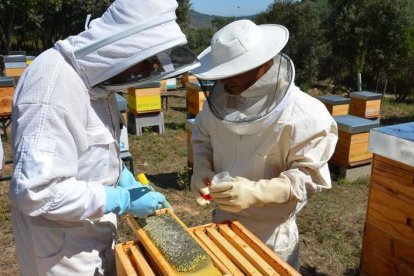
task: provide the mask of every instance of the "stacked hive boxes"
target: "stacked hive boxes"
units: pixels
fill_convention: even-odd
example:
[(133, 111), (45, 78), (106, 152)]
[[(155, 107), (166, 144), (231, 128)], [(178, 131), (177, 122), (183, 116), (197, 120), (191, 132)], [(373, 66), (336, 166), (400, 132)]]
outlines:
[(338, 132), (339, 136), (337, 145), (334, 154), (330, 160), (330, 164), (346, 169), (361, 165), (366, 165), (372, 163), (372, 155), (368, 150), (369, 132), (371, 128), (379, 126), (379, 119), (381, 100), (381, 95), (376, 93), (365, 91), (359, 92), (351, 92), (349, 98), (335, 95), (321, 96), (317, 98), (324, 103), (330, 113), (334, 118), (338, 125)]
[(159, 132), (163, 134), (164, 128), (164, 119), (163, 114), (161, 111), (161, 103), (160, 82), (155, 82), (155, 83), (132, 88), (128, 88), (128, 107), (129, 111), (128, 116), (128, 128), (131, 132), (139, 135), (142, 134), (142, 128), (149, 126), (158, 126)]
[(370, 183), (367, 214), (365, 226), (361, 264), (361, 275), (414, 275), (414, 150), (414, 122), (372, 129), (369, 142), (369, 149), (374, 153)]

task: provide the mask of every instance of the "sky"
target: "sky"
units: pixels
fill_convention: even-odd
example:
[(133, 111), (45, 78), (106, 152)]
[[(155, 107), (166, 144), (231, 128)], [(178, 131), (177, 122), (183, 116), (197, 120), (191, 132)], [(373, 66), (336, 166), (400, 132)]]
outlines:
[(193, 10), (201, 13), (210, 15), (227, 16), (238, 16), (253, 15), (266, 10), (268, 6), (274, 2), (274, 0), (190, 0), (191, 5)]

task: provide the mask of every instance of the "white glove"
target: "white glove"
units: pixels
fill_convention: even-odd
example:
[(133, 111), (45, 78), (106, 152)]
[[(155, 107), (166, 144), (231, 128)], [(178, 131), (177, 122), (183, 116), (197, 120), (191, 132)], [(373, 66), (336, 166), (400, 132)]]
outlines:
[(214, 183), (210, 188), (210, 194), (214, 199), (215, 203), (217, 203), (219, 208), (229, 212), (237, 213), (247, 208), (255, 206), (262, 206), (268, 203), (282, 204), (290, 200), (291, 194), (291, 187), (288, 181), (282, 178), (275, 178), (268, 180), (261, 180), (254, 182), (242, 177), (237, 177), (232, 181), (228, 182)]
[(199, 205), (204, 206), (208, 204), (210, 204), (210, 199), (212, 198), (208, 195), (210, 194), (209, 187), (211, 185), (211, 181), (215, 174), (215, 173), (208, 169), (198, 168), (200, 169), (194, 169), (194, 172), (191, 178), (191, 191), (196, 200)]

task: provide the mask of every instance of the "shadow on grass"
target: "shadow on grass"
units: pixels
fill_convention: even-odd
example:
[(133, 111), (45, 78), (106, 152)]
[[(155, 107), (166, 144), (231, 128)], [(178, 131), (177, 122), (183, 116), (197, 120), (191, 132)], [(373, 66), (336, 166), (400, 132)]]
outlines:
[(147, 175), (147, 177), (151, 183), (153, 183), (160, 188), (167, 189), (184, 190), (189, 189), (189, 179), (187, 179), (189, 176), (185, 174), (181, 174), (176, 172), (171, 172), (173, 173), (164, 173), (152, 175)]
[(165, 123), (165, 127), (166, 129), (179, 130), (185, 130), (185, 123), (178, 123), (175, 122), (171, 123)]
[(390, 125), (399, 124), (403, 123), (412, 122), (414, 121), (414, 116), (407, 116), (403, 117), (403, 116), (401, 117), (391, 117), (383, 119), (380, 120), (380, 122), (381, 126), (385, 126)]
[(316, 271), (319, 270), (316, 267), (308, 265), (304, 265), (306, 266), (301, 266), (300, 271), (301, 275), (306, 276), (327, 276), (328, 274)]

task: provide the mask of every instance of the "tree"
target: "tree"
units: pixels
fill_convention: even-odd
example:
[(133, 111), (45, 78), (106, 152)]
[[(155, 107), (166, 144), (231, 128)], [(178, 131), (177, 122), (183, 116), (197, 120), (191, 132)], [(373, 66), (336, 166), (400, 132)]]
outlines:
[(191, 4), (189, 0), (178, 0), (178, 7), (176, 11), (177, 17), (177, 22), (184, 34), (188, 35), (190, 31), (190, 14)]
[(289, 40), (287, 45), (284, 50), (293, 60), (296, 68), (296, 76), (299, 83), (306, 83), (310, 84), (315, 82), (318, 78), (320, 62), (327, 49), (323, 34), (321, 30), (319, 13), (314, 3), (310, 1), (303, 1), (301, 2), (284, 0), (286, 1), (276, 1), (268, 7), (266, 11), (258, 15), (254, 20), (259, 24), (281, 24), (288, 28), (289, 32)]

